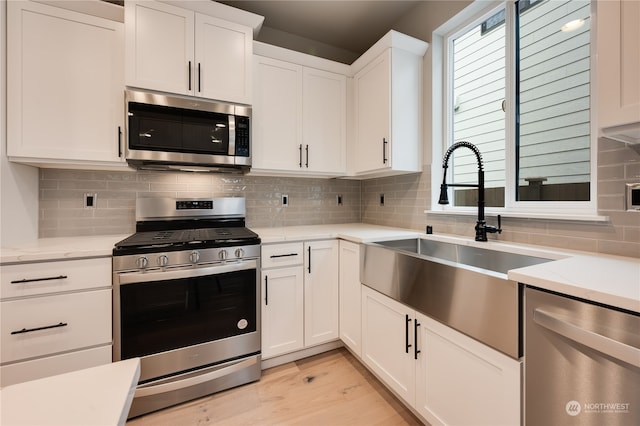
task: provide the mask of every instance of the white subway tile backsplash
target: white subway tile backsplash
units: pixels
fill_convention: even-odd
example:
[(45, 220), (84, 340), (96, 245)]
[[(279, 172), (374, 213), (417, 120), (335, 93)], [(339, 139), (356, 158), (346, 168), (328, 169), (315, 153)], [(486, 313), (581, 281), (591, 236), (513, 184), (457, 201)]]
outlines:
[[(474, 235), (475, 216), (453, 216), (426, 214), (431, 202), (430, 166), (425, 166), (422, 173), (358, 181), (326, 179), (180, 173), (143, 171), (121, 172), (40, 169), (40, 237), (114, 234), (126, 234), (135, 231), (135, 199), (142, 197), (182, 197), (245, 196), (247, 203), (247, 226), (252, 227), (268, 227), (359, 222), (406, 228), (424, 231), (427, 224), (432, 225), (435, 233), (457, 234), (470, 237)], [(492, 239), (627, 256), (640, 257), (640, 213), (624, 211), (624, 182), (640, 182), (640, 155), (623, 144), (606, 141), (600, 144), (598, 159), (598, 205), (600, 214), (609, 216), (609, 222), (593, 223), (514, 218), (503, 218), (503, 234), (488, 236)], [(84, 209), (83, 198), (85, 192), (98, 193), (97, 209)], [(281, 207), (281, 194), (289, 194), (289, 206)], [(379, 196), (384, 192), (386, 205), (380, 207)], [(338, 194), (342, 194), (343, 204), (338, 206), (335, 199)], [(487, 223), (496, 223), (495, 217), (487, 217)]]
[[(360, 222), (360, 182), (317, 179), (263, 177), (141, 171), (137, 172), (119, 172), (42, 169), (40, 175), (40, 237), (47, 237), (133, 233), (135, 226), (135, 199), (142, 197), (177, 197), (192, 198), (218, 196), (244, 196), (247, 201), (247, 226), (262, 227), (312, 224)], [(85, 209), (83, 203), (85, 192), (98, 193), (97, 209)], [(281, 193), (289, 193), (291, 205), (285, 209), (280, 206)], [(336, 211), (335, 196), (339, 193), (343, 194), (344, 204)]]

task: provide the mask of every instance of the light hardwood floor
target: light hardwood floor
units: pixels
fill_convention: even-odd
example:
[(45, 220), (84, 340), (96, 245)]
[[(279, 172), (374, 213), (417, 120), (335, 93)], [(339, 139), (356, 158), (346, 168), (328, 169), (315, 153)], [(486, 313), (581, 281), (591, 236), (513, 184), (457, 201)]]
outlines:
[(126, 426), (167, 425), (319, 425), (325, 426), (356, 425), (418, 425), (423, 424), (408, 410), (363, 366), (344, 347), (318, 355), (265, 370), (260, 381), (242, 386), (132, 419), (127, 422)]

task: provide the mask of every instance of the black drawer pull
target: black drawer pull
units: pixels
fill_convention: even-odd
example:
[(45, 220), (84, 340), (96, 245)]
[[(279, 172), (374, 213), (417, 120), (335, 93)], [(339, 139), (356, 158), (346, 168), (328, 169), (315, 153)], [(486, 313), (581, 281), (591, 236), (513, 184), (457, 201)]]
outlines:
[(64, 327), (68, 325), (67, 323), (60, 322), (60, 323), (53, 325), (46, 326), (29, 329), (24, 328), (20, 330), (11, 332), (11, 335), (22, 334), (37, 331), (55, 328)]
[(296, 256), (299, 254), (297, 253), (289, 253), (289, 254), (271, 255), (270, 258), (278, 258), (289, 257)]
[(418, 319), (414, 319), (414, 359), (417, 360), (418, 358), (418, 354), (422, 351), (418, 349), (418, 328), (421, 324), (416, 320)]
[(412, 345), (409, 342), (409, 324), (411, 321), (408, 314), (406, 314), (405, 317), (406, 317), (405, 330), (405, 349), (407, 354), (409, 353), (409, 349)]
[(59, 275), (61, 276), (50, 277), (38, 278), (17, 280), (11, 281), (11, 284), (20, 284), (32, 282), (45, 281), (62, 279), (66, 279), (69, 277), (65, 275)]

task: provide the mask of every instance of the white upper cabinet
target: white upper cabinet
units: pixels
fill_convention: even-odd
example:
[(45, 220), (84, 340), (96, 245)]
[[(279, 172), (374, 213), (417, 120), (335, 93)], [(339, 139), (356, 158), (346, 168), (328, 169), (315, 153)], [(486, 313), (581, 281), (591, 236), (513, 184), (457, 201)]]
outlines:
[(196, 52), (195, 85), (196, 95), (208, 98), (225, 100), (248, 104), (252, 104), (252, 48), (253, 38), (251, 28), (206, 15), (196, 14)]
[[(598, 109), (599, 127), (605, 129), (605, 135), (612, 136), (626, 142), (640, 143), (640, 131), (637, 125), (640, 121), (640, 5), (637, 0), (614, 0), (597, 2), (597, 71), (598, 93)], [(616, 126), (622, 126), (636, 123), (627, 131), (623, 129), (606, 129)]]
[(146, 1), (135, 2), (130, 1), (125, 3), (126, 47), (126, 85), (131, 86), (152, 89), (167, 92), (183, 94), (193, 94), (194, 40), (194, 12), (158, 2)]
[[(121, 154), (122, 133), (124, 129), (124, 23), (65, 9), (29, 1), (9, 1), (7, 6), (7, 154), (10, 160), (45, 167), (94, 168), (126, 167)], [(95, 7), (98, 13), (104, 8), (117, 8), (117, 6), (96, 2)]]
[(349, 167), (349, 176), (364, 178), (416, 172), (421, 172), (422, 165), (422, 63), (428, 44), (392, 30), (357, 60), (352, 64), (354, 91), (354, 144), (350, 150)]
[(346, 140), (347, 66), (330, 61), (260, 43), (254, 43), (261, 54), (254, 57), (253, 160), (252, 174), (270, 174), (332, 177), (346, 174)]
[(252, 136), (253, 155), (252, 160), (252, 174), (257, 170), (265, 171), (301, 172), (301, 150), (302, 120), (301, 90), (302, 86), (302, 66), (300, 65), (255, 55), (254, 59), (255, 63), (254, 76), (255, 80), (254, 93)]
[(318, 173), (322, 172), (334, 175), (344, 175), (346, 167), (346, 76), (313, 68), (305, 67), (303, 71), (303, 124), (304, 166), (308, 171)]
[[(225, 20), (208, 14), (186, 9), (162, 2), (146, 1), (125, 1), (126, 47), (126, 82), (127, 86), (246, 104), (251, 104), (252, 86), (252, 51), (253, 29), (249, 26)], [(212, 7), (225, 6), (211, 3)]]

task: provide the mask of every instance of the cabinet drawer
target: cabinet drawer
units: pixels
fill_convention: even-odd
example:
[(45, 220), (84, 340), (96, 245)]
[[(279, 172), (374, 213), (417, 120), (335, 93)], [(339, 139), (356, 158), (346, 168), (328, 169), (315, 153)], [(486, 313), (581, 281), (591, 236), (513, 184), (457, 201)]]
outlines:
[(0, 326), (2, 339), (0, 353), (0, 364), (53, 354), (71, 350), (110, 343), (112, 338), (111, 327), (111, 289), (101, 290), (7, 301), (1, 303)]
[(112, 269), (111, 258), (104, 258), (86, 259), (7, 265), (1, 267), (0, 282), (0, 300), (19, 297), (103, 287), (110, 287), (112, 282)]
[(0, 367), (0, 387), (3, 387), (23, 382), (42, 378), (111, 363), (112, 361), (112, 345), (106, 345), (101, 347), (88, 349), (34, 360), (16, 363)]
[(299, 265), (303, 263), (304, 257), (303, 243), (299, 242), (300, 243), (288, 243), (268, 245), (262, 245), (262, 259), (261, 264), (263, 268), (281, 267)]

